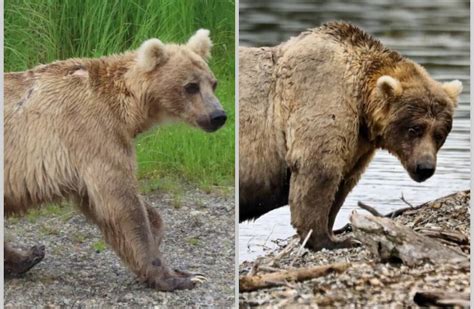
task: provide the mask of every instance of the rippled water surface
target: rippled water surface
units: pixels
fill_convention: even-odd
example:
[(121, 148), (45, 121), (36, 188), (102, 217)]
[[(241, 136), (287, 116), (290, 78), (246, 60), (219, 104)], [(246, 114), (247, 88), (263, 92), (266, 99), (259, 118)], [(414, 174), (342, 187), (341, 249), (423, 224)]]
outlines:
[[(464, 88), (456, 113), (452, 131), (438, 155), (437, 172), (432, 178), (421, 184), (412, 181), (396, 159), (387, 153), (379, 151), (360, 181), (348, 197), (337, 218), (336, 228), (345, 224), (352, 209), (356, 208), (357, 201), (362, 201), (374, 206), (383, 214), (406, 205), (400, 200), (402, 194), (411, 204), (418, 204), (460, 190), (469, 189), (470, 183), (469, 124), (470, 120), (469, 67), (469, 0), (427, 0), (393, 1), (389, 0), (373, 1), (364, 0), (354, 1), (284, 1), (258, 1), (240, 0), (240, 44), (246, 46), (256, 46), (275, 45), (308, 28), (315, 27), (326, 21), (335, 20), (344, 20), (357, 24), (381, 40), (385, 45), (398, 51), (424, 66), (436, 80), (443, 81), (458, 79), (462, 81)], [(262, 254), (263, 250), (274, 246), (272, 241), (293, 235), (294, 231), (290, 224), (289, 207), (283, 207), (265, 215), (254, 222), (240, 224), (239, 233), (239, 244), (240, 261), (253, 259)]]

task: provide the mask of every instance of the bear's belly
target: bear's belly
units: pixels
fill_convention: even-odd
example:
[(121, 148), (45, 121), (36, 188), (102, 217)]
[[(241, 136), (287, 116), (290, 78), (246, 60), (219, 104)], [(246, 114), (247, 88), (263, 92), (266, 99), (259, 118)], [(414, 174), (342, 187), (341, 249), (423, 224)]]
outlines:
[(255, 219), (270, 211), (288, 204), (289, 184), (291, 175), (289, 169), (285, 172), (282, 172), (270, 178), (265, 177), (265, 180), (257, 179), (250, 181), (241, 180), (239, 186), (239, 221), (241, 222), (246, 220)]

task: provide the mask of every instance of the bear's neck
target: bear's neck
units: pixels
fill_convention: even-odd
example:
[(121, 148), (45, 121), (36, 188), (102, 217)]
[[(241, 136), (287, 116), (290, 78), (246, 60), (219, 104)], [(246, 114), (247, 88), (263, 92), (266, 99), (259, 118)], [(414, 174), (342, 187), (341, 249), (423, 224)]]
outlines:
[(127, 78), (127, 73), (134, 68), (135, 60), (135, 56), (132, 52), (119, 55), (106, 57), (98, 59), (92, 63), (89, 74), (94, 93), (100, 97), (100, 101), (107, 105), (114, 118), (118, 120), (117, 124), (132, 138), (145, 130), (147, 126), (147, 112), (141, 102), (141, 98), (137, 97), (136, 93)]
[(361, 64), (357, 78), (358, 82), (356, 89), (360, 118), (361, 130), (365, 132), (368, 140), (371, 144), (378, 148), (383, 148), (383, 132), (387, 125), (389, 109), (389, 104), (381, 99), (381, 97), (376, 95), (376, 85), (378, 78), (384, 75), (391, 75), (399, 64), (403, 59), (390, 57), (384, 54), (366, 56), (359, 60)]

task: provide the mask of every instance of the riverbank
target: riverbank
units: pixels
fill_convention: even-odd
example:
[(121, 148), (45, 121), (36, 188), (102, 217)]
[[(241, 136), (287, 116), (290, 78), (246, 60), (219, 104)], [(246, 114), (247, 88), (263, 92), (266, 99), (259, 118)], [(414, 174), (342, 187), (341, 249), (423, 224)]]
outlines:
[[(295, 245), (295, 238), (293, 237), (280, 244), (280, 248), (253, 262), (245, 262), (240, 265), (240, 276), (251, 274), (263, 274), (296, 268), (300, 269), (314, 266), (338, 263), (349, 264), (348, 269), (340, 273), (333, 272), (321, 277), (301, 282), (286, 282), (283, 286), (257, 290), (240, 294), (239, 301), (241, 309), (257, 306), (326, 306), (336, 307), (352, 305), (362, 307), (378, 305), (415, 306), (414, 297), (418, 291), (441, 291), (458, 295), (470, 292), (470, 269), (453, 263), (445, 263), (436, 265), (426, 262), (416, 266), (410, 267), (401, 263), (383, 263), (363, 245), (357, 248), (328, 251), (312, 252), (305, 249), (301, 250), (299, 245)], [(459, 236), (458, 243), (446, 241), (446, 245), (454, 247), (469, 255), (470, 225), (470, 191), (463, 191), (420, 205), (420, 208), (408, 210), (393, 220), (397, 223), (419, 232), (428, 230), (450, 232)], [(353, 236), (351, 231), (345, 235)]]
[(5, 279), (5, 308), (33, 307), (42, 306), (50, 308), (68, 307), (87, 308), (91, 307), (136, 308), (159, 306), (166, 306), (178, 308), (189, 307), (210, 307), (223, 308), (230, 307), (234, 305), (235, 271), (230, 265), (234, 265), (234, 196), (230, 194), (208, 194), (198, 190), (189, 189), (177, 199), (175, 195), (157, 191), (146, 195), (145, 199), (158, 209), (165, 223), (166, 231), (161, 249), (167, 262), (174, 267), (192, 272), (203, 273), (209, 280), (192, 290), (184, 290), (171, 293), (158, 292), (138, 282), (136, 276), (125, 267), (114, 252), (106, 246), (98, 229), (95, 225), (86, 221), (83, 215), (70, 206), (49, 206), (38, 212), (33, 211), (22, 219), (12, 218), (5, 221), (6, 236), (24, 248), (40, 243), (46, 246), (46, 256), (40, 263), (20, 278)]

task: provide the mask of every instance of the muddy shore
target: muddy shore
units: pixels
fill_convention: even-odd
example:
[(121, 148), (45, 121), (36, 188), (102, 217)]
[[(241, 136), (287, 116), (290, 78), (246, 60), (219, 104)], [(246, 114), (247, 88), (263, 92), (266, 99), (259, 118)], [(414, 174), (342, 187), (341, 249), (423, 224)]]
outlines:
[(166, 233), (162, 247), (165, 259), (176, 268), (205, 274), (209, 280), (193, 289), (168, 293), (159, 292), (145, 287), (121, 262), (112, 250), (103, 243), (99, 230), (71, 207), (57, 210), (45, 216), (29, 216), (19, 219), (14, 218), (5, 221), (7, 237), (26, 247), (41, 243), (47, 247), (45, 259), (20, 278), (6, 279), (5, 284), (5, 308), (11, 308), (41, 306), (50, 307), (87, 308), (91, 307), (110, 308), (147, 308), (157, 306), (166, 306), (175, 308), (206, 307), (226, 308), (234, 305), (234, 204), (234, 195), (210, 194), (195, 190), (184, 194), (177, 203), (175, 197), (162, 193), (156, 193), (145, 196), (147, 200), (160, 211), (166, 225)]
[[(468, 293), (470, 288), (470, 270), (453, 264), (433, 265), (427, 262), (411, 268), (401, 263), (383, 263), (363, 246), (357, 248), (315, 252), (304, 249), (297, 254), (301, 247), (297, 245), (274, 264), (270, 272), (335, 263), (350, 263), (350, 267), (342, 273), (334, 273), (321, 277), (297, 283), (289, 282), (283, 286), (264, 289), (240, 294), (239, 303), (241, 308), (260, 306), (264, 307), (299, 306), (315, 307), (320, 306), (340, 307), (345, 306), (365, 307), (379, 305), (388, 305), (397, 307), (416, 307), (414, 296), (416, 292), (430, 290), (437, 291), (442, 290), (449, 293)], [(467, 244), (455, 246), (468, 255), (470, 248), (469, 244), (470, 230), (470, 192), (464, 191), (426, 203), (419, 209), (409, 210), (392, 220), (416, 231), (423, 229), (450, 231), (467, 238)], [(293, 237), (278, 243), (280, 248), (252, 262), (245, 262), (240, 265), (240, 275), (268, 273), (269, 269), (260, 265), (267, 265), (293, 241)]]

